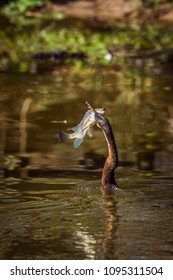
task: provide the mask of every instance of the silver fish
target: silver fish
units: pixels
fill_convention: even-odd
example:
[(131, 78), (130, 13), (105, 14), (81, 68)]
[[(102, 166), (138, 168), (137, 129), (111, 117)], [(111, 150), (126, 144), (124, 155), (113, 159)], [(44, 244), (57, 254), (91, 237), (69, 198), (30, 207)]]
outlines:
[(62, 143), (63, 142), (67, 142), (68, 139), (75, 139), (74, 144), (73, 142), (73, 147), (76, 148), (82, 143), (84, 138), (86, 134), (91, 138), (92, 138), (94, 131), (93, 126), (94, 126), (96, 122), (95, 118), (95, 114), (96, 112), (102, 114), (104, 114), (105, 110), (104, 108), (97, 108), (94, 110), (87, 101), (86, 104), (88, 105), (88, 109), (80, 123), (76, 126), (68, 129), (74, 131), (73, 133), (67, 133), (60, 131), (59, 133), (59, 137)]

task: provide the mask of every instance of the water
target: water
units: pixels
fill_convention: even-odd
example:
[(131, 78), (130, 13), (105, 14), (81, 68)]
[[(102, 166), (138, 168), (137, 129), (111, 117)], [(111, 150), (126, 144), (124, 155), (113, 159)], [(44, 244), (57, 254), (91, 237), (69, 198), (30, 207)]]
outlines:
[[(173, 219), (173, 181), (172, 177), (173, 165), (173, 147), (172, 143), (173, 133), (173, 86), (172, 77), (166, 72), (155, 72), (138, 69), (123, 68), (118, 71), (110, 69), (82, 69), (78, 74), (74, 68), (58, 70), (50, 74), (45, 73), (34, 75), (0, 74), (0, 120), (1, 124), (0, 135), (0, 234), (1, 243), (0, 259), (173, 259)], [(86, 139), (78, 149), (73, 149), (71, 140), (65, 144), (58, 143), (57, 130), (64, 130), (78, 124), (86, 110), (85, 100), (95, 107), (107, 107), (106, 115), (112, 124), (118, 148), (120, 165), (116, 171), (117, 181), (123, 192), (114, 196), (106, 196), (101, 192), (100, 183), (101, 173), (107, 153), (106, 143), (101, 131), (96, 127), (93, 139)]]

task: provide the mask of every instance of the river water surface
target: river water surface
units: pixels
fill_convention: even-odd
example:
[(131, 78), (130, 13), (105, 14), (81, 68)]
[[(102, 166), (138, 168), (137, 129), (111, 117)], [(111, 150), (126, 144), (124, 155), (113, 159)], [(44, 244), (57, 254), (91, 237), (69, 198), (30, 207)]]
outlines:
[[(133, 70), (127, 69), (81, 69), (80, 73), (74, 69), (68, 70), (56, 71), (49, 74), (36, 75), (18, 74), (0, 75), (0, 225), (0, 237), (1, 241), (0, 254), (0, 259), (173, 259), (173, 138), (173, 81), (169, 71), (160, 72), (137, 69)], [(81, 119), (87, 108), (85, 104), (86, 99), (94, 107), (105, 107), (107, 116), (112, 125), (116, 140), (119, 156), (119, 166), (116, 171), (116, 179), (123, 193), (112, 196), (106, 196), (101, 192), (100, 183), (101, 173), (107, 153), (107, 147), (102, 131), (95, 127), (95, 132), (92, 139), (85, 138), (80, 147), (76, 149), (72, 149), (72, 141), (63, 144), (58, 141), (57, 130), (64, 130), (77, 124)]]

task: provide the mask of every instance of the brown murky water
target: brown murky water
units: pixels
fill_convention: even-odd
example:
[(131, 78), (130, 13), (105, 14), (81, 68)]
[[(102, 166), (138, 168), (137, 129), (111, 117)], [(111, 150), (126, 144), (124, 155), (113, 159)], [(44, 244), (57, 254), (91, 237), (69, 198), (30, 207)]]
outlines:
[[(0, 191), (0, 237), (1, 241), (0, 254), (0, 259), (173, 259), (173, 176), (173, 83), (172, 78), (168, 73), (156, 74), (138, 69), (134, 72), (126, 69), (117, 72), (109, 69), (90, 70), (83, 68), (80, 73), (76, 73), (74, 69), (50, 74), (34, 75), (0, 75)], [(78, 124), (86, 109), (85, 99), (96, 107), (107, 107), (106, 115), (112, 124), (117, 143), (120, 163), (116, 172), (117, 182), (124, 192), (113, 197), (107, 197), (102, 194), (100, 188), (100, 182), (101, 172), (107, 152), (107, 148), (102, 132), (96, 127), (93, 139), (86, 139), (78, 149), (72, 149), (72, 142), (64, 144), (59, 143), (57, 137), (58, 128), (64, 130)]]

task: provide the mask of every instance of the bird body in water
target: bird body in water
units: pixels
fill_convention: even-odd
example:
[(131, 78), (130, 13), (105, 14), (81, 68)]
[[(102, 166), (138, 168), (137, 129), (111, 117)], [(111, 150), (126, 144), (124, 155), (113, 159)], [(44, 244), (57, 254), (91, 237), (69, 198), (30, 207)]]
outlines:
[(118, 154), (114, 136), (109, 120), (103, 115), (98, 113), (96, 113), (95, 116), (97, 126), (101, 129), (102, 129), (104, 135), (107, 142), (108, 150), (108, 156), (106, 159), (102, 173), (101, 183), (104, 190), (113, 191), (119, 190), (119, 188), (115, 180), (114, 171), (118, 165)]

